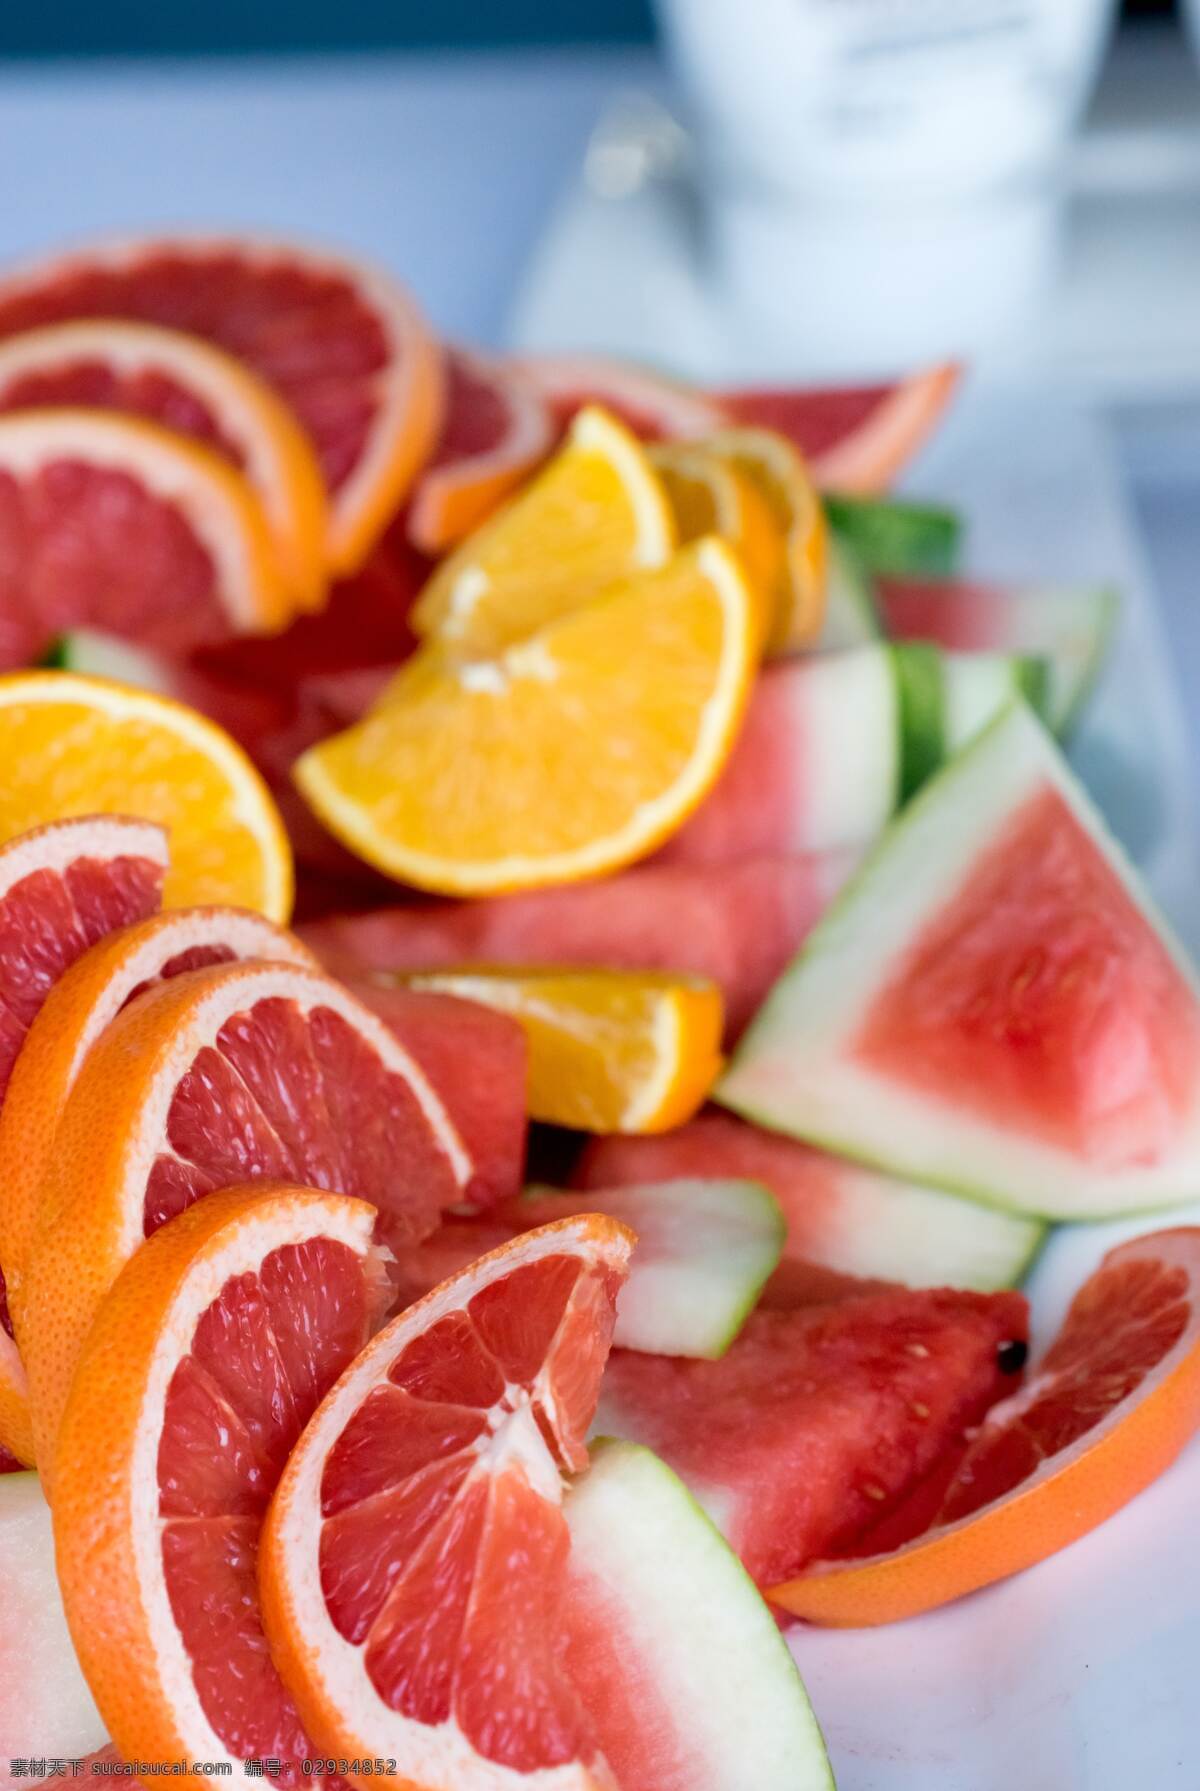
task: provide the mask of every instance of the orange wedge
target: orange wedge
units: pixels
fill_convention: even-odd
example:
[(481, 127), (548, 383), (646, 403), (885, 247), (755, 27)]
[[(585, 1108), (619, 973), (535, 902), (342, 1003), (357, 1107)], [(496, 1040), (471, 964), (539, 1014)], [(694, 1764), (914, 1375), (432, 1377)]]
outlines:
[(460, 661), (428, 648), (404, 667), (364, 722), (317, 745), (299, 759), (293, 775), (321, 822), (357, 854), (394, 877), (437, 891), (479, 895), (578, 879), (618, 867), (648, 852), (674, 830), (710, 790), (734, 743), (757, 662), (758, 603), (740, 562), (726, 545), (711, 537), (679, 553), (664, 570), (629, 580), (488, 660)]
[(462, 653), (495, 653), (583, 603), (622, 577), (663, 566), (673, 549), (674, 533), (668, 502), (642, 446), (624, 425), (602, 410), (589, 406), (577, 416), (561, 449), (528, 486), (482, 526), (439, 566), (412, 611), (412, 624), (422, 635), (436, 635)]
[(882, 1624), (928, 1611), (1032, 1565), (1090, 1532), (1159, 1476), (1200, 1428), (1200, 1228), (1179, 1228), (1146, 1235), (1112, 1249), (1076, 1296), (1055, 1342), (1018, 1393), (993, 1407), (962, 1455), (857, 1543), (854, 1557), (817, 1563), (799, 1578), (773, 1588), (768, 1596), (783, 1609), (813, 1622), (843, 1626)]
[(299, 1785), (301, 1763), (317, 1754), (266, 1651), (255, 1583), (255, 1551), (266, 1507), (287, 1455), (319, 1401), (367, 1340), (377, 1313), (381, 1272), (372, 1244), (373, 1209), (365, 1201), (298, 1188), (240, 1187), (218, 1193), (174, 1220), (138, 1250), (104, 1301), (80, 1363), (55, 1475), (55, 1547), (64, 1608), (83, 1670), (105, 1724), (126, 1761), (207, 1763), (210, 1776), (222, 1768), (244, 1786), (246, 1758), (277, 1758), (287, 1765), (281, 1782)]
[(783, 655), (804, 647), (817, 636), (824, 618), (829, 537), (823, 509), (803, 460), (787, 438), (766, 429), (729, 429), (707, 438), (702, 445), (750, 482), (767, 502), (784, 543), (784, 553), (777, 572), (774, 613), (767, 646), (768, 656)]
[(587, 1467), (585, 1441), (613, 1331), (616, 1295), (627, 1271), (633, 1234), (608, 1218), (591, 1213), (525, 1234), (479, 1260), (411, 1307), (377, 1336), (330, 1393), (288, 1461), (263, 1530), (259, 1569), (263, 1619), (275, 1658), (313, 1738), (332, 1759), (382, 1759), (381, 1782), (391, 1790), (486, 1791), (525, 1785), (551, 1791), (616, 1791), (566, 1659), (567, 1524), (562, 1508), (564, 1474)]
[(106, 934), (64, 971), (50, 990), (27, 1033), (14, 1066), (0, 1115), (0, 1258), (14, 1301), (41, 1224), (40, 1187), (51, 1160), (59, 1121), (89, 1049), (133, 997), (179, 974), (219, 963), (257, 959), (317, 967), (312, 956), (296, 937), (258, 914), (227, 907), (171, 909)]
[(324, 558), (331, 572), (348, 573), (360, 567), (392, 518), (437, 439), (445, 395), (441, 352), (411, 297), (391, 275), (356, 258), (260, 237), (150, 236), (91, 244), (19, 269), (0, 282), (0, 337), (45, 324), (85, 318), (120, 318), (165, 325), (205, 339), (247, 364), (288, 403), (316, 449), (329, 499)]
[(168, 906), (227, 901), (258, 910), (277, 922), (288, 919), (294, 883), (287, 835), (268, 790), (245, 754), (221, 728), (182, 704), (125, 686), (62, 671), (14, 673), (0, 679), (0, 762), (8, 768), (0, 794), (0, 837), (10, 837), (44, 821), (85, 814), (135, 814), (162, 824), (170, 839), (170, 867), (163, 899)]
[(650, 444), (647, 455), (661, 481), (672, 511), (678, 541), (683, 545), (710, 534), (717, 534), (739, 553), (756, 589), (762, 594), (764, 640), (771, 626), (776, 595), (785, 571), (785, 542), (770, 501), (746, 473), (699, 444), (669, 442)]
[(218, 451), (243, 472), (260, 501), (273, 535), (281, 575), (292, 602), (302, 608), (318, 608), (324, 597), (325, 489), (314, 449), (291, 411), (273, 389), (242, 362), (193, 336), (148, 324), (108, 320), (87, 320), (46, 326), (0, 341), (0, 411), (80, 405), (136, 415), (195, 438)]
[(338, 983), (301, 965), (252, 961), (201, 968), (152, 988), (118, 1014), (88, 1052), (66, 1102), (39, 1197), (42, 1222), (12, 1309), (17, 1341), (28, 1375), (39, 1466), (46, 1472), (80, 1347), (111, 1284), (146, 1237), (213, 1190), (255, 1176), (337, 1188), (373, 1203), (382, 1235), (406, 1244), (431, 1232), (442, 1209), (459, 1203), (473, 1166), (441, 1102), (417, 1064), (389, 1030)]
[(8, 663), (36, 658), (48, 639), (72, 627), (94, 626), (173, 653), (235, 634), (271, 631), (291, 616), (272, 535), (259, 502), (247, 479), (215, 449), (142, 419), (106, 410), (68, 408), (16, 411), (0, 417), (0, 489), (6, 493), (0, 519), (0, 549), (6, 573), (0, 587), (0, 635)]
[(595, 1133), (664, 1131), (684, 1123), (702, 1104), (719, 1070), (724, 1014), (720, 990), (702, 979), (664, 973), (595, 969), (515, 969), (469, 967), (399, 977), (414, 988), (436, 990), (499, 1009), (521, 1022), (529, 1044), (528, 1110), (535, 1119)]

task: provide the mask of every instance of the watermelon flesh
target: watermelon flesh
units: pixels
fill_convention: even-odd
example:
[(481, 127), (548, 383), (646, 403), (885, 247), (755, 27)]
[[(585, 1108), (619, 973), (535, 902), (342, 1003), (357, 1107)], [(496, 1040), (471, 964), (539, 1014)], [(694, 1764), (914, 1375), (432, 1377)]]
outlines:
[(1103, 664), (1118, 606), (1116, 593), (1107, 589), (1009, 588), (971, 580), (885, 577), (876, 584), (876, 601), (886, 633), (899, 640), (924, 640), (952, 650), (1037, 654), (1046, 661), (1049, 672), (1047, 719), (1058, 734), (1069, 732)]
[(864, 872), (774, 991), (718, 1088), (718, 1098), (748, 1117), (909, 1176), (1047, 1217), (1082, 1217), (1191, 1200), (1200, 1181), (1200, 991), (1185, 957), (1148, 905), (1135, 877), (1049, 737), (1028, 712), (1014, 707), (962, 754), (886, 837)]
[(755, 1312), (723, 1358), (708, 1362), (614, 1351), (606, 1368), (593, 1432), (645, 1444), (684, 1480), (760, 1586), (770, 1586), (799, 1572), (810, 1560), (842, 1551), (911, 1492), (1015, 1384), (1027, 1336), (1027, 1303), (1016, 1293), (983, 1294), (939, 1289), (892, 1291), (807, 1310)]
[(428, 970), (478, 963), (509, 966), (555, 964), (687, 972), (716, 982), (725, 996), (728, 1036), (736, 1038), (856, 861), (856, 853), (764, 857), (720, 867), (652, 864), (592, 882), (478, 901), (418, 902), (318, 921), (299, 930), (308, 944), (334, 974), (353, 976), (376, 970)]
[(622, 1348), (714, 1359), (727, 1350), (780, 1258), (784, 1227), (777, 1203), (761, 1184), (746, 1180), (695, 1177), (655, 1185), (631, 1186), (582, 1195), (535, 1187), (497, 1211), (476, 1219), (449, 1217), (429, 1239), (395, 1253), (399, 1304), (408, 1305), (487, 1252), (524, 1231), (580, 1214), (601, 1212), (629, 1226), (638, 1236), (627, 1280), (618, 1295), (615, 1340)]
[(427, 1077), (444, 1106), (473, 1164), (473, 1174), (464, 1191), (464, 1203), (477, 1209), (488, 1208), (519, 1193), (524, 1170), (527, 1128), (526, 1093), (528, 1048), (524, 1031), (518, 1022), (496, 1010), (449, 995), (382, 986), (362, 978), (351, 986), (359, 999), (382, 1019)]
[(594, 1138), (586, 1143), (572, 1173), (572, 1185), (602, 1200), (609, 1190), (699, 1176), (751, 1179), (772, 1190), (786, 1225), (782, 1256), (763, 1297), (771, 1305), (805, 1304), (847, 1291), (840, 1277), (921, 1287), (947, 1285), (985, 1291), (1012, 1285), (1024, 1273), (1045, 1232), (1041, 1223), (954, 1198), (931, 1188), (892, 1178), (710, 1107), (680, 1129), (656, 1136)]
[(595, 1445), (588, 1470), (568, 1490), (564, 1508), (570, 1539), (565, 1596), (566, 1661), (570, 1678), (581, 1688), (596, 1740), (623, 1791), (834, 1791), (824, 1744), (796, 1668), (773, 1618), (741, 1566), (675, 1474), (646, 1449), (610, 1440)]

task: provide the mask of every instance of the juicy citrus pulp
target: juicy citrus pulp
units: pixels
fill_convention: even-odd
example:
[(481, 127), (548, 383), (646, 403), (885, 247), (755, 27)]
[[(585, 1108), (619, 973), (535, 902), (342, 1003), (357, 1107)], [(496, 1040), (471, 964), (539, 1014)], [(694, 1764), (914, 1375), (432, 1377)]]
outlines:
[(803, 461), (786, 438), (763, 429), (724, 430), (702, 444), (752, 485), (768, 505), (785, 546), (777, 567), (772, 618), (766, 646), (769, 654), (788, 654), (814, 641), (824, 619), (828, 565), (828, 533), (824, 512)]

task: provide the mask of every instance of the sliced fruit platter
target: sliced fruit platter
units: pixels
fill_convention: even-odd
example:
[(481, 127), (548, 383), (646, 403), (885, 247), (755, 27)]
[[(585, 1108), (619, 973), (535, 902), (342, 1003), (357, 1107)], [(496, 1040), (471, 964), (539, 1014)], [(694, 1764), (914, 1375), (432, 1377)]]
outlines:
[[(1011, 588), (962, 574), (958, 514), (890, 491), (956, 396), (952, 366), (849, 391), (708, 391), (599, 358), (504, 358), (441, 342), (397, 280), (356, 260), (273, 241), (187, 238), (105, 242), (0, 278), (0, 1196), (0, 1784), (94, 1753), (98, 1770), (386, 1784), (417, 1791), (811, 1791), (833, 1785), (822, 1703), (801, 1680), (818, 1630), (912, 1635), (1077, 1545), (1169, 1469), (1200, 1427), (1200, 1231), (1171, 1216), (1200, 1195), (1200, 991), (1194, 971), (1069, 764), (1069, 743), (1105, 656), (1117, 600), (1107, 589)], [(1123, 1215), (1128, 1233), (1073, 1290), (1055, 1337), (1032, 1337), (1024, 1282), (1049, 1231)], [(854, 1758), (854, 1712), (837, 1709), (838, 1758)]]

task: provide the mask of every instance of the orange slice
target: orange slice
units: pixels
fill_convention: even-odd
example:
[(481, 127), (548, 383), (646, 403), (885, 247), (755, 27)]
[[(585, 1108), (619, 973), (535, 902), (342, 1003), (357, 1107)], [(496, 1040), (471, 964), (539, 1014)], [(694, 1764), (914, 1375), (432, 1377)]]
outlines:
[(282, 1782), (299, 1785), (301, 1763), (317, 1754), (265, 1649), (255, 1583), (255, 1548), (269, 1498), (289, 1450), (319, 1400), (366, 1342), (377, 1307), (380, 1270), (372, 1246), (373, 1208), (361, 1200), (303, 1189), (238, 1187), (218, 1194), (173, 1221), (137, 1252), (105, 1299), (83, 1354), (62, 1436), (55, 1482), (54, 1519), (58, 1574), (72, 1639), (105, 1724), (125, 1760), (229, 1763), (236, 1783), (247, 1784), (243, 1761), (275, 1757), (288, 1763)]
[[(0, 1124), (8, 1111), (7, 1092), (27, 1036), (57, 979), (110, 930), (138, 920), (158, 907), (166, 865), (166, 838), (159, 827), (122, 817), (89, 817), (36, 828), (0, 848)], [(28, 1465), (35, 1460), (25, 1372), (16, 1347), (9, 1304), (10, 1264), (0, 1249), (0, 1446)]]
[(699, 1108), (719, 1071), (724, 1012), (720, 989), (705, 980), (667, 973), (569, 968), (520, 970), (473, 966), (395, 978), (415, 988), (438, 991), (495, 1008), (519, 1020), (528, 1040), (528, 1111), (534, 1119), (596, 1133), (665, 1131), (684, 1122)]
[(652, 443), (646, 453), (661, 480), (673, 515), (678, 540), (682, 545), (712, 533), (721, 536), (739, 553), (755, 587), (762, 594), (764, 639), (770, 629), (777, 590), (785, 572), (785, 542), (770, 501), (745, 473), (697, 443)]
[(256, 1175), (342, 1189), (378, 1207), (380, 1234), (405, 1243), (432, 1231), (441, 1209), (458, 1203), (471, 1177), (471, 1163), (442, 1105), (423, 1073), (386, 1027), (333, 980), (300, 966), (251, 962), (191, 971), (150, 990), (119, 1014), (90, 1049), (64, 1108), (39, 1200), (43, 1218), (13, 1309), (17, 1340), (28, 1372), (39, 1466), (46, 1467), (81, 1344), (104, 1295), (140, 1243), (174, 1215), (218, 1188)]
[(556, 434), (551, 414), (532, 384), (514, 366), (456, 347), (446, 351), (447, 394), (441, 436), (412, 493), (407, 520), (407, 536), (418, 549), (430, 555), (442, 554), (482, 523), (555, 446)]
[(525, 637), (550, 620), (576, 608), (624, 576), (665, 565), (675, 541), (667, 499), (641, 445), (622, 424), (602, 410), (589, 406), (578, 415), (561, 449), (532, 482), (440, 565), (426, 586), (409, 619), (421, 635), (437, 635), (463, 653), (493, 653)]
[(819, 632), (825, 609), (828, 550), (828, 532), (824, 511), (804, 463), (792, 444), (781, 435), (765, 429), (729, 429), (706, 439), (704, 446), (749, 481), (767, 502), (784, 542), (784, 555), (777, 577), (774, 612), (767, 650), (770, 655), (784, 655), (810, 643)]
[(178, 975), (220, 963), (258, 959), (317, 968), (315, 959), (295, 936), (255, 913), (227, 907), (172, 909), (108, 933), (59, 975), (28, 1030), (12, 1072), (0, 1114), (0, 1259), (15, 1297), (40, 1226), (39, 1187), (51, 1161), (59, 1121), (89, 1049), (133, 997)]
[(364, 722), (309, 749), (293, 769), (300, 790), (323, 823), (358, 855), (396, 878), (439, 891), (477, 895), (574, 880), (622, 865), (654, 848), (698, 805), (717, 777), (736, 736), (757, 662), (758, 619), (755, 597), (739, 561), (723, 543), (711, 538), (683, 551), (661, 572), (630, 580), (489, 660), (460, 662), (429, 649), (408, 662)]
[(1112, 1250), (1076, 1296), (1058, 1337), (1019, 1393), (993, 1407), (963, 1455), (856, 1545), (856, 1558), (823, 1562), (769, 1593), (781, 1608), (817, 1623), (854, 1626), (895, 1621), (942, 1605), (1036, 1563), (1094, 1529), (1162, 1473), (1200, 1426), (1200, 1228), (1178, 1228), (1137, 1238)]
[(262, 505), (274, 539), (281, 577), (292, 602), (304, 608), (318, 608), (324, 599), (325, 490), (313, 447), (292, 413), (276, 392), (239, 360), (190, 335), (152, 325), (109, 320), (88, 320), (47, 326), (0, 341), (0, 412), (67, 406), (111, 410), (140, 416), (208, 444), (243, 472)]
[(284, 922), (291, 911), (293, 878), (290, 848), (279, 814), (261, 777), (229, 735), (197, 712), (174, 701), (105, 680), (47, 670), (0, 676), (0, 760), (8, 769), (0, 797), (0, 837), (10, 836), (44, 820), (83, 814), (134, 813), (159, 823), (167, 830), (172, 854), (163, 900), (169, 905), (233, 901)]
[(272, 1650), (309, 1731), (330, 1757), (390, 1761), (384, 1784), (489, 1791), (511, 1784), (538, 1791), (615, 1791), (564, 1661), (568, 1537), (562, 1509), (563, 1473), (587, 1466), (585, 1442), (612, 1333), (615, 1297), (627, 1269), (633, 1235), (612, 1220), (588, 1214), (526, 1234), (480, 1260), (402, 1314), (377, 1337), (331, 1392), (290, 1457), (263, 1530), (259, 1569), (263, 1616)]
[(722, 403), (691, 385), (642, 364), (600, 355), (558, 355), (529, 356), (515, 363), (551, 407), (560, 429), (564, 429), (585, 405), (598, 403), (617, 416), (641, 439), (690, 439), (709, 435), (729, 421)]
[(327, 566), (339, 574), (357, 569), (388, 524), (437, 439), (443, 399), (443, 370), (437, 345), (409, 294), (389, 274), (356, 259), (263, 238), (150, 237), (97, 244), (20, 269), (0, 284), (0, 337), (52, 322), (84, 318), (122, 318), (165, 325), (208, 340), (253, 368), (290, 406), (315, 446), (330, 500), (326, 546)]
[(258, 501), (245, 477), (215, 450), (150, 422), (111, 411), (65, 408), (13, 412), (0, 418), (0, 662), (12, 664), (35, 658), (53, 637), (71, 628), (90, 625), (177, 653), (231, 634), (274, 630), (289, 618), (272, 537)]

